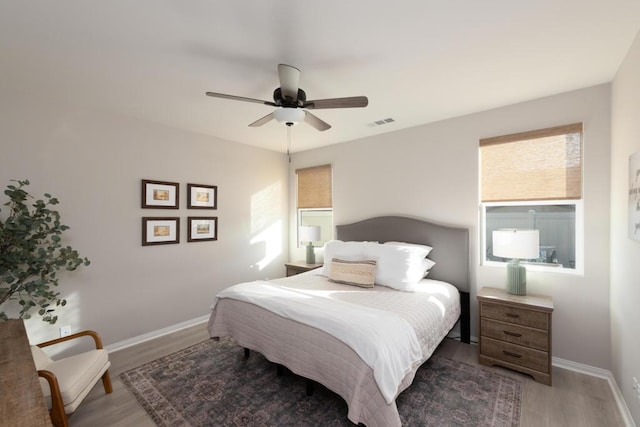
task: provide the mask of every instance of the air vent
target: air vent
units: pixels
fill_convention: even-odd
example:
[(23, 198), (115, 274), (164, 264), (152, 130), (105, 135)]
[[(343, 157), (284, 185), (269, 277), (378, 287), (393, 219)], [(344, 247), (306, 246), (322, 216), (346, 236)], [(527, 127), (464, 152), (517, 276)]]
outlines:
[(394, 122), (395, 120), (392, 118), (385, 118), (387, 119), (378, 120), (368, 125), (371, 127), (383, 125)]

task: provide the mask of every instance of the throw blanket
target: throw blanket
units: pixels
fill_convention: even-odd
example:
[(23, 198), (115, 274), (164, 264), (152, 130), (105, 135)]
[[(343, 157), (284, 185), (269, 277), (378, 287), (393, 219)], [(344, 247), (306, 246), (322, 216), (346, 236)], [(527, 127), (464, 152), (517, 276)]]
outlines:
[(279, 315), (319, 329), (336, 337), (352, 348), (373, 371), (376, 382), (387, 403), (391, 403), (397, 394), (399, 385), (406, 374), (410, 372), (414, 364), (422, 361), (422, 352), (414, 329), (407, 321), (392, 312), (370, 308), (330, 298), (331, 291), (321, 291), (294, 289), (262, 281), (257, 281), (235, 285), (220, 292), (215, 299), (230, 298), (254, 304)]

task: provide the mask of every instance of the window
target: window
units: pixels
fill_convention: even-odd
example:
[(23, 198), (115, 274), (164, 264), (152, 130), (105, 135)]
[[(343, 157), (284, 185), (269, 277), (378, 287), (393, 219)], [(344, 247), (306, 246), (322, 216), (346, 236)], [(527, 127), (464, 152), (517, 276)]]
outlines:
[(480, 166), (483, 263), (507, 261), (492, 254), (492, 231), (503, 228), (538, 229), (540, 234), (540, 248), (538, 258), (526, 261), (546, 267), (582, 270), (582, 236), (577, 230), (582, 230), (582, 123), (484, 139), (480, 140)]
[[(297, 229), (299, 233), (300, 226), (307, 226), (312, 225), (320, 227), (320, 241), (313, 242), (314, 246), (323, 246), (325, 242), (333, 238), (332, 182), (332, 170), (331, 165), (323, 165), (296, 170), (297, 182)], [(300, 239), (298, 238), (298, 245), (300, 245)]]

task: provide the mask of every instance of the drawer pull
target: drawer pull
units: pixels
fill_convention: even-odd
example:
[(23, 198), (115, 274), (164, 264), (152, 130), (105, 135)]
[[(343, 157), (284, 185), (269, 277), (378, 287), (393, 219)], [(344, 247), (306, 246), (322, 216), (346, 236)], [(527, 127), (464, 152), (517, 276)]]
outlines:
[(506, 335), (508, 335), (514, 337), (520, 337), (523, 335), (519, 333), (516, 333), (508, 331), (507, 332), (506, 330), (502, 332)]
[(517, 358), (521, 358), (522, 356), (522, 355), (515, 353), (509, 351), (503, 350), (503, 352), (505, 355)]
[(519, 314), (509, 313), (505, 313), (506, 316), (512, 318), (518, 318), (520, 317)]

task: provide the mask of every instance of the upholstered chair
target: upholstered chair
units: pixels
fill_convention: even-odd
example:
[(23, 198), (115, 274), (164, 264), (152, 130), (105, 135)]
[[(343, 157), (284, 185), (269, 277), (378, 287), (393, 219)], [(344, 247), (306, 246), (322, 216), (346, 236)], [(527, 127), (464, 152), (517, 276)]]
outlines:
[[(31, 346), (33, 358), (40, 377), (41, 388), (50, 411), (51, 421), (55, 427), (68, 427), (68, 416), (75, 411), (97, 382), (101, 379), (106, 393), (112, 393), (112, 385), (108, 370), (110, 366), (107, 350), (103, 348), (100, 336), (95, 331), (85, 331)], [(79, 354), (55, 360), (51, 359), (41, 348), (80, 338), (86, 336), (92, 337), (96, 348)]]

